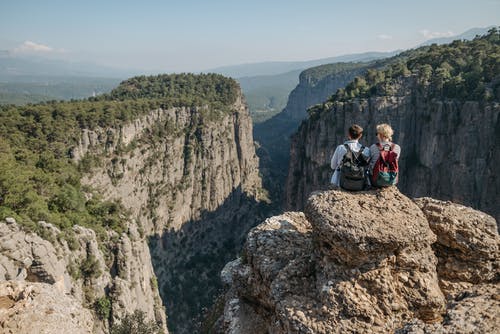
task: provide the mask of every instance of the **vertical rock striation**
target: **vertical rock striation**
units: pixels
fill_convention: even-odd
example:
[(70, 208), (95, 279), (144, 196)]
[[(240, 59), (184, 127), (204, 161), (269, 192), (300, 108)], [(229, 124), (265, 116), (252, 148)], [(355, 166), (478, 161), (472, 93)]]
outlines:
[(286, 178), (286, 171), (289, 163), (290, 151), (290, 136), (296, 132), (301, 122), (307, 118), (307, 108), (322, 102), (338, 89), (344, 87), (358, 75), (365, 73), (368, 68), (377, 65), (373, 62), (360, 62), (356, 63), (336, 63), (314, 67), (301, 72), (299, 78), (299, 85), (290, 93), (286, 107), (278, 114), (266, 121), (255, 125), (254, 130), (255, 140), (259, 142), (260, 147), (257, 152), (260, 159), (260, 168), (264, 178), (265, 187), (270, 190), (273, 199), (281, 205), (283, 200), (284, 186)]
[(406, 194), (412, 197), (430, 196), (460, 203), (480, 209), (493, 215), (498, 219), (500, 215), (497, 199), (499, 198), (500, 179), (495, 177), (496, 167), (500, 162), (497, 148), (500, 141), (500, 105), (496, 102), (459, 101), (455, 99), (431, 99), (419, 86), (415, 77), (411, 76), (400, 80), (394, 87), (394, 95), (366, 98), (358, 98), (345, 102), (333, 102), (324, 111), (315, 113), (302, 125), (292, 140), (289, 169), (286, 187), (286, 206), (291, 209), (299, 209), (303, 207), (310, 192), (328, 183), (331, 173), (329, 161), (336, 146), (345, 140), (345, 131), (353, 123), (361, 124), (365, 128), (364, 137), (361, 142), (368, 145), (374, 142), (376, 124), (389, 122), (395, 131), (394, 141), (402, 147), (400, 162), (401, 177), (398, 187)]
[(239, 93), (234, 102), (223, 110), (218, 110), (208, 106), (190, 107), (178, 107), (155, 110), (131, 123), (119, 128), (97, 129), (81, 133), (84, 139), (74, 150), (74, 157), (82, 159), (86, 154), (101, 156), (99, 166), (84, 176), (83, 183), (97, 189), (107, 199), (119, 199), (130, 212), (139, 228), (148, 238), (148, 243), (158, 282), (158, 288), (166, 304), (169, 317), (169, 326), (179, 333), (192, 331), (197, 322), (193, 317), (200, 316), (202, 308), (211, 304), (220, 287), (217, 274), (226, 262), (235, 257), (247, 231), (266, 215), (266, 203), (261, 203), (265, 195), (262, 190), (253, 140), (251, 120), (243, 96)]
[[(15, 304), (5, 308), (0, 316), (0, 323), (7, 333), (32, 333), (33, 328), (46, 328), (47, 332), (62, 333), (66, 327), (59, 327), (58, 318), (68, 317), (73, 320), (66, 324), (68, 332), (72, 328), (82, 333), (103, 333), (109, 331), (109, 325), (121, 320), (127, 314), (133, 313), (137, 309), (142, 310), (148, 318), (158, 322), (166, 332), (166, 320), (161, 300), (157, 289), (150, 284), (155, 277), (145, 237), (140, 237), (133, 225), (127, 233), (119, 235), (115, 232), (110, 232), (114, 243), (99, 246), (99, 242), (94, 231), (77, 225), (73, 226), (74, 238), (69, 245), (60, 230), (49, 223), (38, 222), (39, 232), (45, 239), (34, 233), (26, 232), (13, 220), (9, 218), (9, 222), (0, 222), (0, 279), (3, 283), (0, 287), (0, 298), (12, 300)], [(96, 300), (109, 300), (110, 323), (106, 317), (100, 318), (86, 308), (96, 311)], [(113, 250), (112, 254), (103, 250), (105, 249)], [(47, 317), (39, 316), (45, 312)]]
[(101, 162), (102, 166), (95, 169), (83, 178), (84, 183), (101, 190), (101, 194), (106, 198), (119, 198), (139, 221), (147, 233), (160, 233), (165, 229), (179, 229), (185, 221), (198, 219), (202, 211), (214, 211), (238, 188), (250, 197), (258, 198), (261, 187), (256, 158), (251, 132), (253, 127), (241, 95), (229, 113), (224, 113), (212, 119), (204, 114), (210, 107), (186, 107), (155, 110), (129, 125), (117, 129), (111, 128), (82, 132), (83, 136), (91, 139), (81, 143), (77, 151), (105, 155)]

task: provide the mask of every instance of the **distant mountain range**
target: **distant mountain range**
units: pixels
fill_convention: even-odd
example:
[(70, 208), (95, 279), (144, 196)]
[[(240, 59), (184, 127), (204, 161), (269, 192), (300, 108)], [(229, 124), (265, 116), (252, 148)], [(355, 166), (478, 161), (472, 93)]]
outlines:
[(301, 70), (325, 64), (340, 62), (353, 62), (368, 61), (392, 56), (400, 52), (402, 50), (395, 50), (397, 51), (385, 52), (369, 52), (354, 54), (350, 54), (320, 59), (305, 61), (279, 61), (252, 63), (230, 66), (220, 67), (208, 70), (207, 72), (213, 72), (236, 78), (254, 76), (275, 75), (297, 70)]
[[(86, 62), (74, 62), (31, 56), (23, 56), (4, 50), (0, 50), (0, 83), (4, 83), (0, 89), (0, 103), (11, 103), (37, 102), (41, 100), (80, 97), (86, 93), (107, 91), (114, 82), (140, 74), (157, 74), (145, 71), (130, 69), (119, 69)], [(277, 61), (252, 63), (221, 67), (210, 69), (203, 72), (213, 72), (236, 78), (239, 82), (247, 98), (254, 119), (263, 119), (282, 110), (286, 104), (289, 92), (297, 85), (300, 72), (308, 68), (326, 64), (342, 62), (364, 62), (393, 56), (401, 51), (397, 50), (389, 52), (369, 52), (344, 55), (320, 59), (303, 61)], [(432, 39), (421, 45), (425, 45), (435, 43), (440, 44), (447, 43), (455, 39), (471, 39), (478, 35), (486, 33), (491, 27), (485, 28), (474, 28), (456, 36)], [(51, 86), (48, 90), (40, 90), (40, 84)], [(74, 83), (71, 89), (66, 86), (68, 82)], [(64, 87), (64, 92), (59, 92), (59, 87)], [(17, 83), (16, 87), (9, 87), (13, 83)], [(92, 82), (89, 86), (89, 78), (93, 78)], [(106, 79), (105, 86), (101, 79)], [(30, 99), (31, 94), (37, 98)], [(80, 89), (80, 84), (86, 87)]]
[(488, 26), (490, 27), (480, 28), (474, 28), (470, 29), (459, 35), (452, 36), (448, 37), (443, 37), (431, 39), (419, 45), (420, 46), (422, 46), (434, 44), (446, 44), (458, 39), (463, 40), (471, 40), (475, 38), (475, 37), (479, 35), (480, 36), (486, 34), (490, 29), (494, 27), (495, 26)]
[[(15, 81), (25, 82), (30, 80), (35, 82), (37, 78), (56, 77), (90, 77), (113, 78), (127, 78), (132, 76), (149, 72), (136, 69), (119, 69), (95, 64), (88, 62), (71, 62), (66, 60), (45, 58), (33, 56), (21, 56), (6, 50), (0, 50), (0, 82)], [(336, 62), (367, 61), (393, 56), (401, 50), (389, 52), (368, 52), (356, 54), (350, 54), (320, 59), (303, 61), (276, 61), (242, 64), (209, 69), (202, 72), (213, 72), (236, 78), (281, 74)], [(484, 35), (491, 27), (484, 28), (473, 28), (459, 35), (448, 37), (432, 39), (423, 43), (422, 45), (448, 43), (455, 39), (471, 39), (478, 35)]]
[(41, 57), (31, 56), (20, 56), (8, 51), (0, 51), (0, 82), (43, 82), (57, 80), (58, 77), (83, 77), (106, 78), (118, 78), (123, 79), (141, 73), (141, 71), (133, 70), (124, 70), (95, 64), (87, 62), (71, 62), (66, 60), (56, 59), (49, 59)]
[[(314, 60), (304, 61), (277, 61), (250, 63), (228, 66), (219, 67), (207, 70), (206, 72), (213, 72), (236, 78), (254, 76), (273, 75), (280, 74), (296, 70), (309, 68), (325, 64), (340, 62), (355, 62), (368, 61), (392, 56), (402, 51), (401, 49), (389, 52), (368, 52), (356, 54), (350, 54)], [(457, 39), (462, 39), (471, 40), (477, 35), (484, 35), (492, 26), (482, 28), (473, 28), (468, 30), (461, 34), (448, 37), (437, 38), (431, 39), (417, 46), (429, 45), (434, 43), (439, 44), (445, 44)]]

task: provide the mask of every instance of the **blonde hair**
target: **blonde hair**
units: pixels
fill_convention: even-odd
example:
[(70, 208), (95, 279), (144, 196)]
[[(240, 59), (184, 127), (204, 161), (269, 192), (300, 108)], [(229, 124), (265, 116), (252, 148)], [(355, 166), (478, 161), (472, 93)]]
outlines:
[(389, 139), (387, 140), (392, 141), (392, 136), (394, 132), (392, 128), (389, 124), (384, 123), (376, 126), (377, 134), (379, 134), (385, 139)]

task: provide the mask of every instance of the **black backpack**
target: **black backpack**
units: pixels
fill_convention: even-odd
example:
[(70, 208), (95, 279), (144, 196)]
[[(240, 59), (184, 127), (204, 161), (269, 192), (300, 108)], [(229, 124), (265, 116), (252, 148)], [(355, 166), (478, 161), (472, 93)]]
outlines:
[(366, 179), (365, 175), (367, 163), (362, 153), (365, 148), (363, 145), (359, 151), (360, 152), (353, 152), (350, 148), (348, 144), (344, 144), (347, 151), (342, 160), (340, 167), (340, 187), (347, 190), (352, 190), (357, 191), (365, 189)]

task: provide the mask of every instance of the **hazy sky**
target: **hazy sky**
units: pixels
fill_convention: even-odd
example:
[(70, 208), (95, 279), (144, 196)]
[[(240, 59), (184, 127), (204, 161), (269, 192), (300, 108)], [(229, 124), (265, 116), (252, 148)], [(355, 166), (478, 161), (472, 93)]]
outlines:
[(23, 55), (29, 53), (127, 68), (168, 71), (198, 71), (224, 65), (275, 60), (307, 60), (365, 51), (386, 51), (413, 47), (430, 38), (458, 34), (473, 27), (483, 27), (500, 24), (500, 0), (422, 0), (416, 1), (394, 0), (301, 0), (262, 0), (240, 1), (236, 0), (130, 1), (102, 1), (0, 0), (0, 49), (13, 51)]

